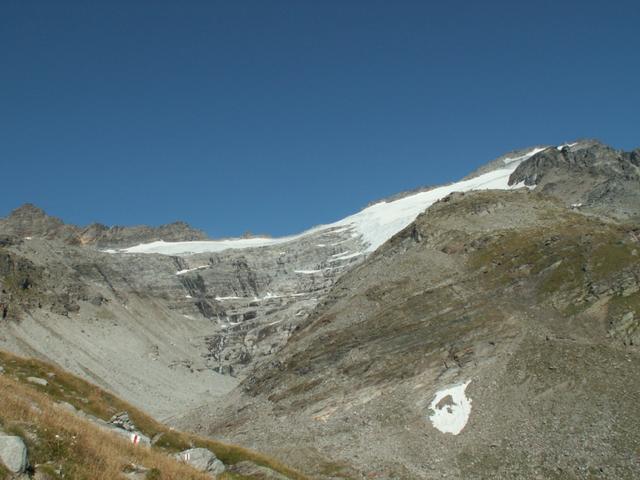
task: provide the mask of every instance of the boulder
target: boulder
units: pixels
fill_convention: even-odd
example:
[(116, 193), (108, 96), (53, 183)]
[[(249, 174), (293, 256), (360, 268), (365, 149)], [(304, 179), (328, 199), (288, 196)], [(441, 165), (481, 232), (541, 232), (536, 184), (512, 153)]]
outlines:
[(223, 473), (226, 469), (224, 464), (216, 457), (214, 453), (207, 449), (203, 448), (193, 448), (181, 452), (175, 455), (176, 459), (188, 464), (197, 470), (216, 475)]
[(136, 427), (125, 410), (114, 415), (113, 415), (109, 421), (109, 423), (117, 427), (130, 431), (135, 431)]
[(126, 438), (135, 445), (151, 446), (151, 442), (150, 438), (143, 434), (139, 432), (135, 431), (130, 431), (126, 430), (116, 427), (110, 427), (109, 430), (117, 434)]
[(27, 381), (31, 383), (43, 386), (47, 386), (48, 385), (48, 381), (42, 378), (36, 377), (27, 377)]
[(17, 474), (25, 472), (28, 465), (27, 460), (27, 449), (23, 440), (19, 436), (0, 435), (0, 462), (11, 472)]
[(135, 445), (141, 445), (149, 447), (151, 446), (151, 439), (147, 436), (136, 430), (132, 431), (126, 430), (98, 418), (87, 416), (88, 419), (101, 429), (105, 431), (117, 434), (127, 439)]
[(126, 466), (123, 474), (127, 479), (132, 480), (145, 480), (152, 470), (141, 465), (135, 464), (131, 464)]
[(287, 480), (287, 477), (267, 467), (261, 466), (249, 461), (242, 461), (230, 467), (228, 471), (246, 477), (264, 480)]

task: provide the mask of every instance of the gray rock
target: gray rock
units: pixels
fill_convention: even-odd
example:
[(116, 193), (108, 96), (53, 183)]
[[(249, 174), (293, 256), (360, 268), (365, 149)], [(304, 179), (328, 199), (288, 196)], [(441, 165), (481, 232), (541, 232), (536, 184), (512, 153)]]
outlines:
[(200, 471), (215, 474), (213, 475), (218, 475), (222, 473), (226, 470), (225, 465), (216, 457), (214, 453), (207, 449), (203, 448), (195, 448), (186, 450), (175, 455), (176, 459), (185, 463)]
[(229, 471), (244, 477), (257, 478), (264, 480), (287, 480), (289, 478), (267, 467), (261, 466), (249, 461), (242, 461), (229, 468)]
[(130, 431), (120, 428), (112, 426), (106, 426), (107, 430), (117, 434), (127, 439), (135, 445), (139, 445), (147, 447), (151, 447), (151, 442), (150, 438), (140, 432), (134, 431)]
[(131, 421), (127, 412), (119, 412), (112, 416), (109, 423), (119, 428), (132, 432), (137, 430), (133, 422)]
[(159, 240), (170, 241), (182, 241), (203, 240), (207, 239), (207, 235), (183, 222), (176, 222), (158, 227), (140, 226), (125, 227), (94, 224), (84, 227), (66, 224), (59, 218), (47, 215), (43, 210), (31, 204), (26, 204), (14, 210), (8, 217), (0, 220), (0, 229), (3, 233), (3, 239), (13, 235), (19, 237), (32, 237), (62, 240), (66, 243), (80, 245), (94, 245), (101, 248), (108, 247), (121, 247)]
[(164, 432), (159, 432), (154, 435), (151, 440), (151, 445), (154, 445), (159, 442), (162, 437), (164, 436)]
[(127, 478), (131, 480), (144, 480), (147, 476), (150, 471), (150, 469), (138, 464), (131, 464), (126, 467), (123, 475)]
[(116, 434), (126, 439), (135, 445), (140, 445), (150, 447), (151, 445), (151, 440), (149, 437), (138, 431), (130, 431), (119, 427), (100, 419), (87, 415), (86, 417), (102, 430)]
[(28, 465), (27, 460), (27, 448), (24, 442), (20, 437), (16, 436), (0, 435), (0, 460), (9, 471), (16, 474), (25, 472)]
[(31, 383), (43, 386), (47, 386), (48, 385), (48, 381), (42, 378), (36, 377), (27, 377), (27, 381)]
[(32, 478), (32, 480), (53, 480), (53, 477), (48, 473), (44, 472), (40, 470), (37, 470), (34, 474)]
[(640, 171), (637, 164), (638, 160), (638, 151), (626, 152), (614, 149), (594, 140), (584, 140), (562, 149), (548, 148), (533, 156), (519, 165), (510, 178), (510, 185), (522, 182), (529, 187), (535, 186), (536, 190), (560, 199), (567, 205), (581, 210), (609, 216), (622, 220), (637, 220), (640, 216)]

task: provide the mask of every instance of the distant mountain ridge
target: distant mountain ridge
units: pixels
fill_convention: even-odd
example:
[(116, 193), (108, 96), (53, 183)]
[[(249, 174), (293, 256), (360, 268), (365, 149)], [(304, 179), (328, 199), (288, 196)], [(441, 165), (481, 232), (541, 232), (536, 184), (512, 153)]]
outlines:
[(162, 240), (168, 242), (205, 240), (209, 237), (202, 231), (194, 228), (184, 222), (180, 221), (155, 227), (143, 225), (137, 226), (108, 226), (97, 223), (82, 227), (64, 223), (60, 218), (48, 215), (40, 208), (32, 204), (27, 203), (11, 212), (6, 218), (0, 218), (0, 232), (6, 234), (22, 237), (34, 237), (63, 240), (68, 243), (86, 245), (92, 245), (98, 248), (121, 248), (138, 244)]
[[(211, 240), (204, 232), (181, 221), (155, 227), (145, 226), (107, 226), (97, 223), (83, 227), (66, 224), (59, 218), (47, 215), (43, 210), (31, 204), (25, 204), (0, 221), (0, 232), (25, 237), (57, 238), (72, 243), (135, 253), (158, 253), (173, 254), (218, 251), (227, 248), (247, 248), (284, 243), (323, 228), (342, 227), (355, 227), (356, 233), (367, 238), (371, 251), (407, 225), (423, 210), (436, 200), (453, 191), (496, 188), (534, 187), (567, 203), (598, 214), (612, 215), (618, 218), (640, 218), (640, 162), (640, 149), (628, 152), (614, 149), (593, 138), (555, 146), (538, 146), (512, 151), (484, 165), (459, 181), (444, 185), (421, 187), (393, 195), (371, 203), (358, 213), (328, 225), (320, 225), (299, 234), (279, 238), (255, 236)], [(201, 245), (191, 244), (194, 249), (163, 245), (161, 243), (205, 242)], [(385, 229), (389, 232), (382, 236), (372, 233), (372, 229)], [(396, 205), (402, 212), (391, 212)], [(573, 188), (567, 189), (565, 184), (572, 184)]]

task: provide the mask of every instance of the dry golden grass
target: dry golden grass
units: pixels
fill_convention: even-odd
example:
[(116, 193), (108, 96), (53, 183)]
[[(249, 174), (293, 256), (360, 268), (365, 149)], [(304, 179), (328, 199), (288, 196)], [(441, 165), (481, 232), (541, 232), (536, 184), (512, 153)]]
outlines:
[[(180, 463), (173, 461), (168, 455), (188, 448), (201, 447), (211, 450), (228, 466), (246, 460), (265, 466), (282, 474), (293, 480), (308, 480), (307, 476), (269, 457), (238, 446), (173, 430), (155, 420), (140, 410), (98, 387), (46, 362), (24, 358), (0, 350), (0, 362), (6, 373), (0, 377), (0, 421), (6, 430), (20, 434), (28, 443), (31, 464), (43, 464), (43, 468), (57, 478), (53, 471), (62, 464), (65, 478), (101, 480), (119, 478), (127, 465), (134, 463), (160, 471), (149, 476), (154, 479), (192, 479), (209, 478)], [(65, 401), (77, 409), (107, 421), (115, 412), (126, 411), (139, 430), (150, 438), (158, 434), (163, 434), (152, 449), (134, 446), (117, 436), (101, 430), (92, 423), (74, 414), (57, 403)], [(47, 386), (34, 385), (25, 380), (30, 376), (45, 378), (48, 382)], [(225, 472), (218, 478), (229, 480), (247, 478)], [(54, 463), (47, 467), (47, 461)]]
[(120, 478), (128, 465), (135, 464), (159, 471), (158, 479), (184, 479), (203, 480), (209, 478), (186, 465), (175, 461), (162, 452), (151, 448), (137, 447), (113, 434), (101, 430), (90, 422), (68, 411), (51, 401), (47, 394), (35, 390), (4, 374), (0, 379), (0, 414), (4, 430), (19, 434), (28, 442), (30, 462), (35, 465), (42, 465), (41, 469), (54, 475), (56, 469), (61, 470), (66, 478), (101, 480), (110, 480)]

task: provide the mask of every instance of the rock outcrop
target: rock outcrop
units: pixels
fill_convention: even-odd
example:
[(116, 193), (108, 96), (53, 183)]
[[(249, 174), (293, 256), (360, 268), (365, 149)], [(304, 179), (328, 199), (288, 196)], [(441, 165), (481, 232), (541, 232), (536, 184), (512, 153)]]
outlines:
[(273, 470), (250, 461), (243, 461), (235, 464), (228, 470), (233, 473), (244, 477), (253, 478), (261, 480), (287, 480), (287, 477), (284, 476)]
[(613, 217), (620, 220), (640, 221), (640, 149), (629, 152), (617, 150), (596, 141), (582, 141), (559, 148), (547, 148), (519, 165), (510, 178), (510, 183), (517, 184), (522, 182), (529, 187), (535, 187), (537, 191), (559, 198), (567, 205), (587, 211)]
[(28, 465), (27, 456), (27, 448), (22, 438), (16, 436), (6, 435), (0, 432), (0, 462), (12, 473), (17, 474), (24, 473), (26, 470)]
[(117, 248), (155, 241), (187, 241), (204, 240), (208, 238), (204, 232), (193, 228), (184, 222), (176, 222), (158, 227), (140, 226), (125, 227), (121, 226), (114, 226), (110, 227), (97, 223), (84, 227), (66, 224), (59, 218), (47, 215), (43, 210), (32, 204), (26, 204), (14, 210), (8, 217), (0, 220), (0, 232), (22, 238), (43, 238), (51, 240), (59, 240), (69, 244), (90, 245), (99, 248)]
[(190, 465), (197, 470), (203, 472), (212, 474), (214, 477), (223, 473), (226, 469), (224, 464), (218, 459), (214, 453), (207, 449), (203, 448), (193, 448), (181, 452), (175, 455), (176, 460), (181, 461)]

